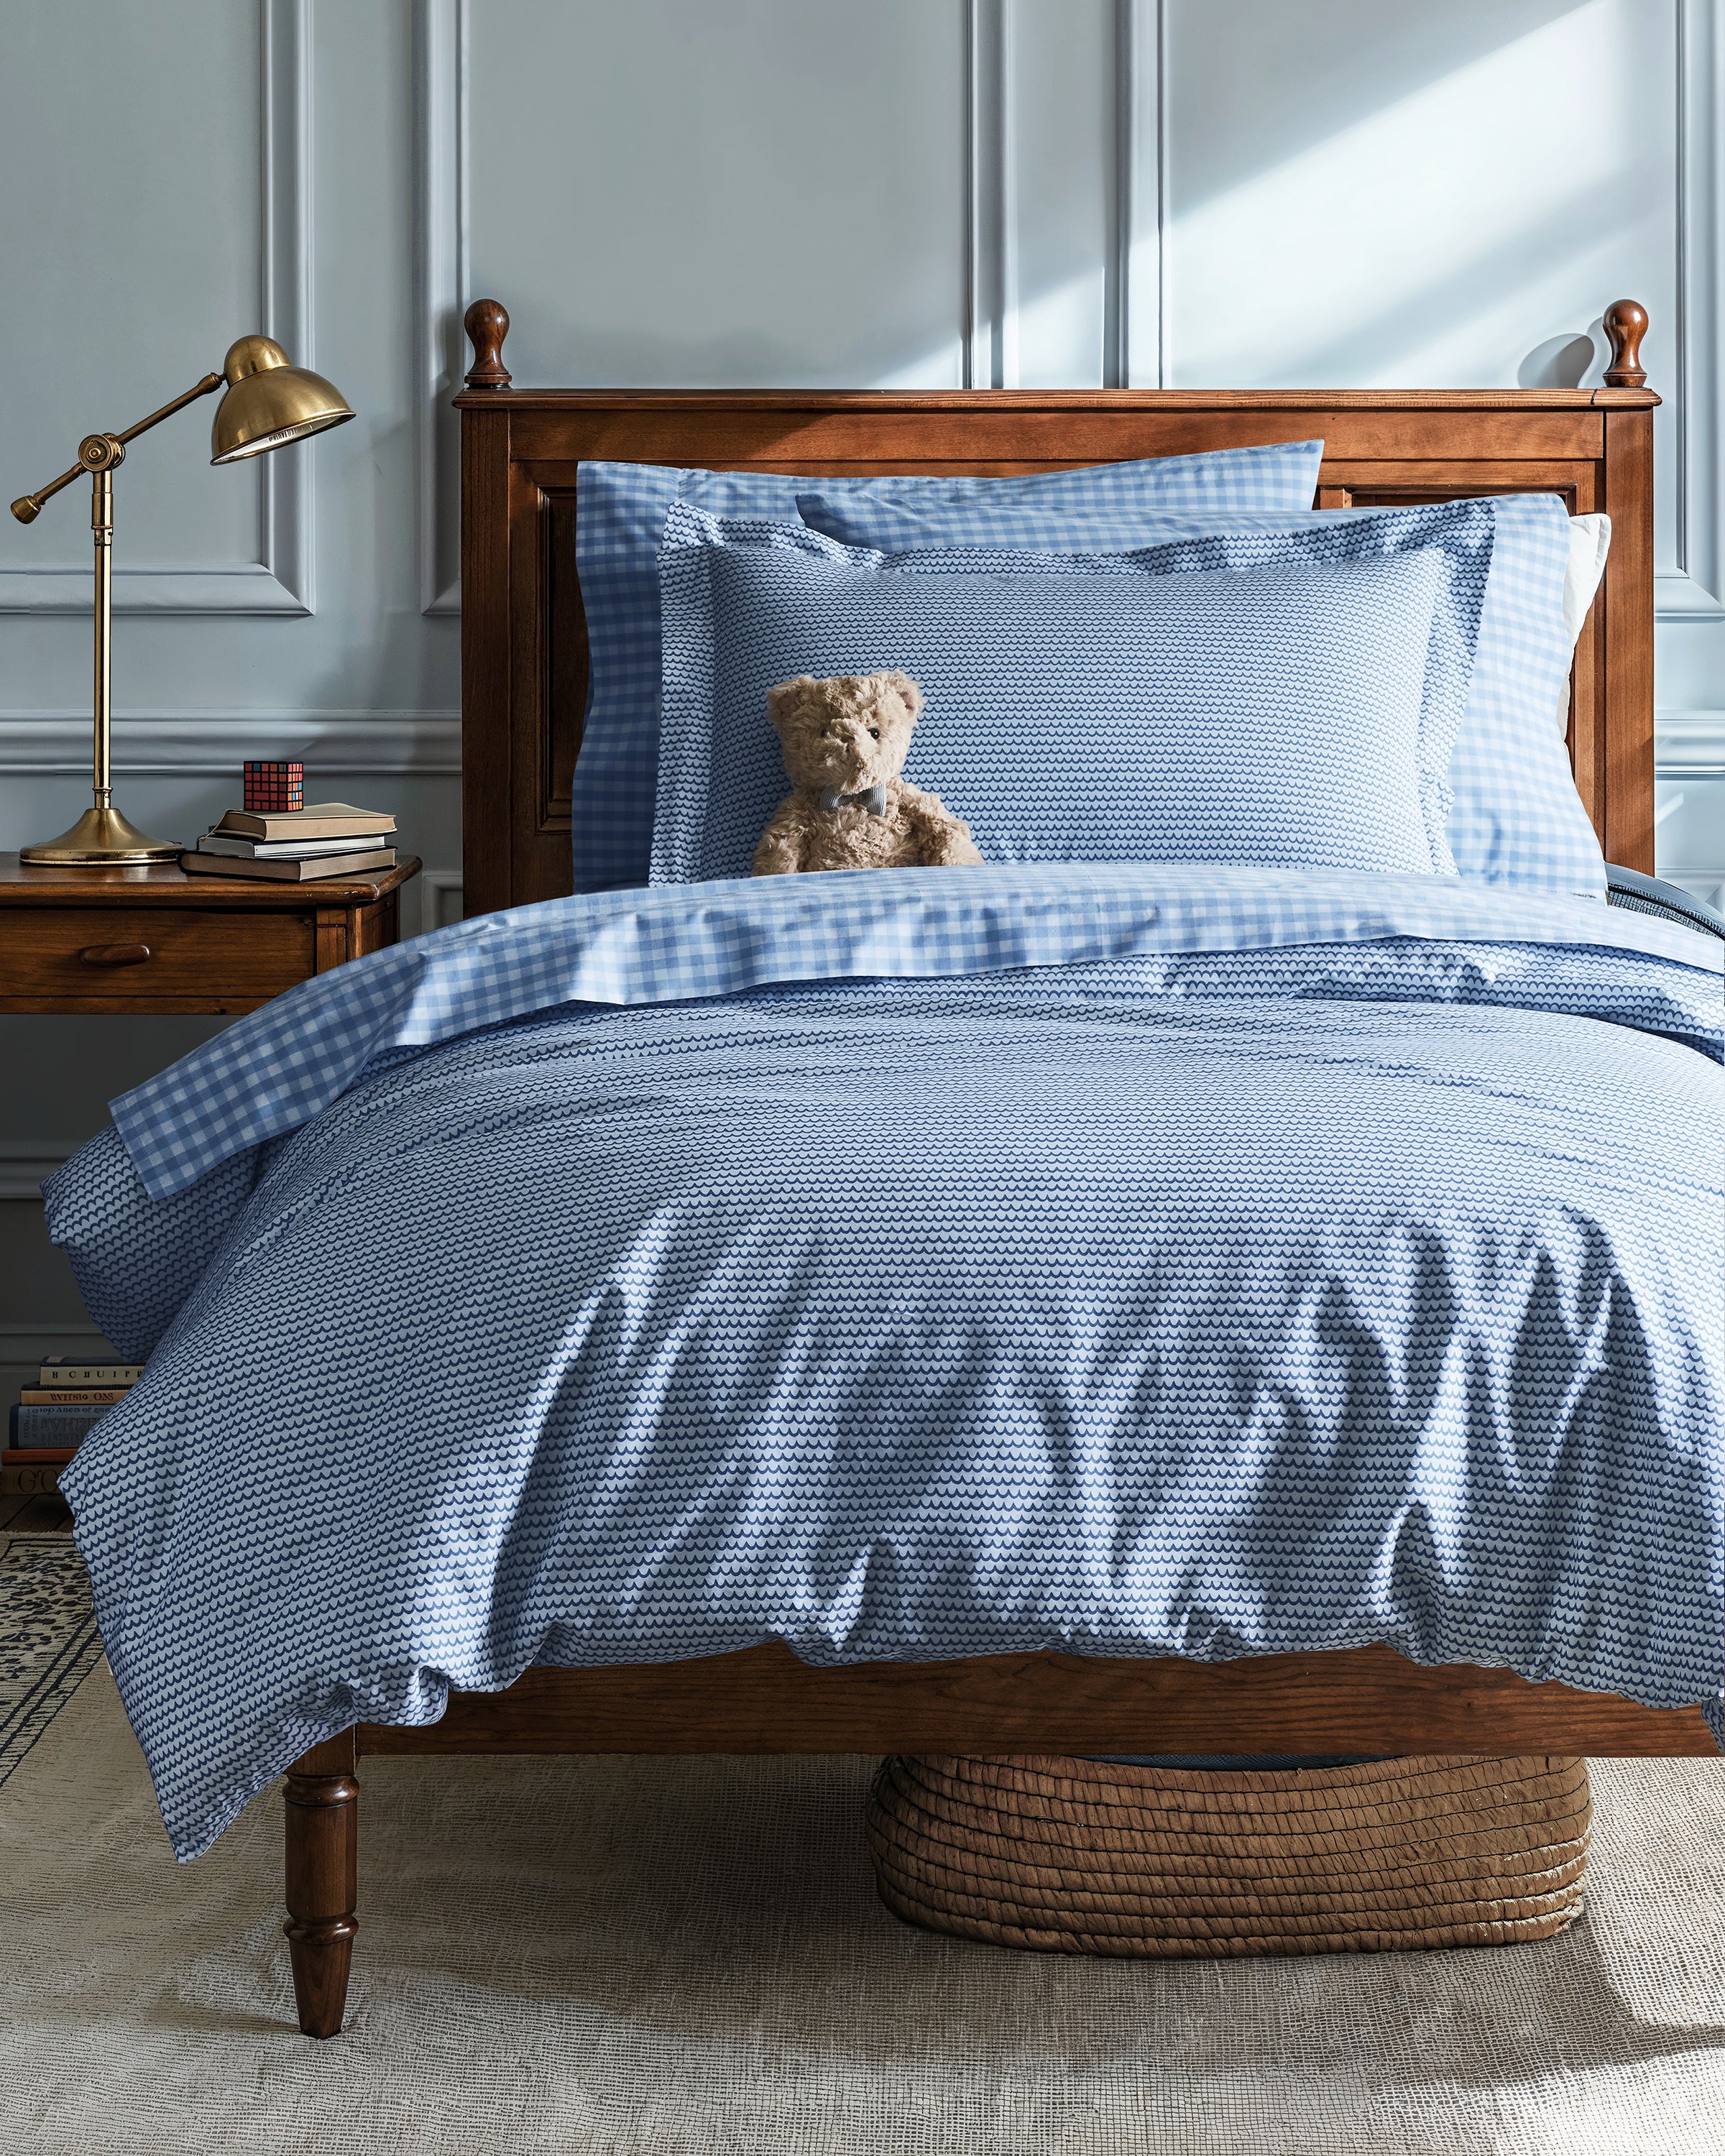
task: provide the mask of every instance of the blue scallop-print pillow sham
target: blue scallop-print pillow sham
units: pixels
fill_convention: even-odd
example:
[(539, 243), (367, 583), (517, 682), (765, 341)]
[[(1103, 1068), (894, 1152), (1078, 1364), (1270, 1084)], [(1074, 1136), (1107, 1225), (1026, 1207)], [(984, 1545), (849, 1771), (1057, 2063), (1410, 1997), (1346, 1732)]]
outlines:
[(798, 523), (716, 516), (680, 502), (671, 510), (660, 557), (665, 665), (663, 739), (652, 880), (681, 883), (747, 874), (756, 839), (786, 788), (778, 741), (765, 717), (765, 690), (786, 677), (903, 667), (927, 697), (906, 774), (966, 818), (988, 861), (1184, 860), (1453, 875), (1445, 836), (1450, 759), (1466, 700), (1497, 526), (1489, 502), (1378, 511), (1280, 530), (1252, 526), (1111, 553), (948, 547), (896, 555), (841, 545)]
[[(1606, 870), (1599, 839), (1574, 785), (1564, 740), (1568, 671), (1579, 620), (1565, 626), (1564, 590), (1573, 528), (1561, 498), (1545, 492), (1491, 496), (1498, 526), (1468, 699), (1451, 765), (1452, 803), (1445, 835), (1458, 873), (1479, 880), (1604, 897)], [(847, 544), (871, 548), (977, 545), (964, 523), (937, 504), (846, 496), (824, 487), (798, 495), (801, 521)], [(1281, 528), (1378, 514), (1371, 510), (1311, 511), (1302, 506), (1275, 520)], [(1142, 536), (1147, 541), (1211, 528), (1183, 513)]]
[(716, 472), (603, 461), (583, 462), (578, 473), (577, 562), (587, 620), (591, 683), (570, 808), (576, 890), (644, 882), (648, 877), (659, 756), (660, 656), (657, 552), (672, 503), (683, 501), (717, 514), (798, 520), (798, 493), (816, 488), (833, 504), (875, 504), (893, 517), (939, 516), (957, 543), (1097, 548), (1138, 544), (1151, 518), (1175, 514), (1204, 518), (1311, 508), (1324, 444), (1313, 440), (1112, 464), (1015, 477), (888, 475), (872, 478), (818, 478), (760, 472)]

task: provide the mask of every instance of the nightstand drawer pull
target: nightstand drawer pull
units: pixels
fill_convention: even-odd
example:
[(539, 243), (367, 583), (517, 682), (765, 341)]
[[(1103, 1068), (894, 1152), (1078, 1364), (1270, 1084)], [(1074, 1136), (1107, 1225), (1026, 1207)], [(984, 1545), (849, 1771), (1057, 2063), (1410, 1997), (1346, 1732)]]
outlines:
[(80, 959), (86, 964), (102, 967), (131, 966), (145, 963), (151, 955), (150, 947), (141, 943), (100, 945), (85, 947), (79, 953)]

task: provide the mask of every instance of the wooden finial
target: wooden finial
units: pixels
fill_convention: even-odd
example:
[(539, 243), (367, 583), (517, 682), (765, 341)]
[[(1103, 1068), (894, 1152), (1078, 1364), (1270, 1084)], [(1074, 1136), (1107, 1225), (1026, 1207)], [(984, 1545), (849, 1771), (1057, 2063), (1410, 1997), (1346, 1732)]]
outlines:
[(1648, 326), (1647, 311), (1638, 303), (1630, 300), (1620, 300), (1605, 309), (1602, 322), (1611, 344), (1611, 364), (1604, 370), (1604, 381), (1608, 387), (1640, 388), (1646, 382), (1646, 372), (1640, 362), (1640, 345)]
[(465, 328), (474, 350), (474, 363), (465, 377), (468, 389), (506, 389), (512, 377), (503, 363), (502, 347), (511, 321), (507, 312), (499, 301), (481, 298), (469, 306), (465, 316)]

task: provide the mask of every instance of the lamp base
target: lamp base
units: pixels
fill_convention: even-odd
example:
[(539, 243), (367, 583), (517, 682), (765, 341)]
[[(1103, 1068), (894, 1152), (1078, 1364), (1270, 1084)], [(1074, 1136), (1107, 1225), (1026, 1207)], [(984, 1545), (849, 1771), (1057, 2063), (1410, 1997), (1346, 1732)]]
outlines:
[(95, 807), (86, 810), (74, 826), (53, 840), (21, 849), (19, 859), (23, 864), (45, 865), (117, 866), (177, 861), (182, 849), (177, 844), (154, 840), (132, 825), (124, 815), (111, 807)]

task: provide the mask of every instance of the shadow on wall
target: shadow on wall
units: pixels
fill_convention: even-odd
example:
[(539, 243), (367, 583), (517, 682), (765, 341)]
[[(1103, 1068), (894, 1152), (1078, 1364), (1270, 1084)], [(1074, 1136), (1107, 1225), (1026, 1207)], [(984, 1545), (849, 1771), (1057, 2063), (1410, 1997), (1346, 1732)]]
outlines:
[(1526, 388), (1577, 388), (1599, 354), (1607, 349), (1602, 320), (1595, 320), (1587, 336), (1556, 336), (1545, 340), (1523, 357), (1517, 374), (1517, 386)]
[[(1581, 381), (1597, 361), (1582, 328), (1622, 289), (1666, 319), (1674, 21), (1647, 0), (1445, 0), (1442, 7), (1385, 7), (1380, 0), (1164, 0), (1167, 192), (1159, 220), (1149, 204), (1132, 270), (1136, 295), (1167, 279), (1165, 379), (1180, 386), (1424, 385)], [(658, 0), (629, 11), (557, 0), (495, 0), (471, 53), (474, 270), (516, 317), (511, 359), (521, 382), (950, 387), (958, 377), (965, 270), (965, 64), (961, 13), (886, 0), (865, 11), (759, 0), (716, 33), (705, 0)], [(1105, 377), (1101, 326), (1119, 302), (1111, 203), (1115, 114), (1113, 0), (1067, 0), (1058, 38), (1035, 10), (1019, 11), (1010, 81), (1018, 294), (1011, 316), (1022, 383), (1093, 387)], [(1136, 378), (1156, 379), (1157, 353), (1138, 351)], [(655, 154), (639, 155), (646, 120)]]
[[(1475, 386), (1481, 370), (1398, 360), (1399, 354), (1421, 354), (1461, 326), (1476, 325), (1490, 335), (1486, 318), (1501, 311), (1511, 320), (1526, 319), (1526, 310), (1501, 295), (1538, 291), (1542, 271), (1549, 276), (1553, 264), (1579, 266), (1574, 283), (1595, 299), (1597, 281), (1578, 256), (1576, 234), (1589, 235), (1581, 246), (1590, 251), (1599, 231), (1608, 230), (1621, 201), (1612, 185), (1603, 183), (1577, 190), (1537, 220), (1517, 209), (1513, 228), (1481, 236), (1491, 241), (1399, 295), (1393, 305), (1373, 308), (1366, 280), (1361, 280), (1345, 329), (1325, 342), (1309, 345), (1298, 355), (1295, 382), (1311, 386)], [(1578, 387), (1590, 369), (1597, 383), (1609, 357), (1609, 341), (1596, 316), (1597, 340), (1572, 332), (1545, 340), (1514, 363), (1519, 386), (1532, 386), (1524, 372), (1539, 354), (1559, 347), (1574, 367), (1573, 380), (1553, 373), (1546, 386)], [(1362, 372), (1362, 354), (1378, 355), (1383, 371)], [(1507, 355), (1497, 368), (1502, 380), (1510, 365)], [(1544, 313), (1534, 300), (1536, 322)]]

